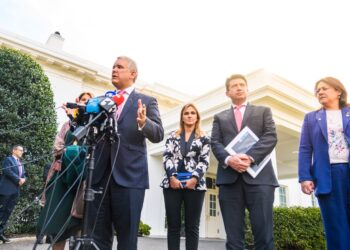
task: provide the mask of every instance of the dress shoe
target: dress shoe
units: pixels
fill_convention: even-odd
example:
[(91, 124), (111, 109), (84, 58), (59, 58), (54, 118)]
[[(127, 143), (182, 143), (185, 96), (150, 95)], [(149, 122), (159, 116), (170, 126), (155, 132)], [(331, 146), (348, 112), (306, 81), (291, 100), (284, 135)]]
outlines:
[(2, 242), (4, 243), (10, 242), (10, 240), (2, 234), (1, 236), (0, 234), (0, 241), (4, 241)]
[(53, 238), (52, 235), (46, 235), (46, 239), (45, 243), (50, 244), (53, 242)]
[(37, 242), (35, 243), (39, 244), (43, 244), (44, 243), (43, 239), (37, 239)]

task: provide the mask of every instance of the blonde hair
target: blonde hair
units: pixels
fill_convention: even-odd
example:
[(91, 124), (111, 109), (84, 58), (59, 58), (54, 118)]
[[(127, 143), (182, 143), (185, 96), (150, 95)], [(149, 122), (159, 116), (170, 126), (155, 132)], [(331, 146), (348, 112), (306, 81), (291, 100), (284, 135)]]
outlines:
[(180, 127), (179, 128), (176, 132), (176, 136), (178, 136), (185, 130), (184, 126), (183, 115), (186, 109), (190, 107), (191, 107), (195, 110), (197, 117), (197, 121), (196, 121), (194, 130), (195, 134), (195, 138), (198, 138), (204, 135), (205, 133), (205, 132), (201, 130), (200, 121), (201, 123), (201, 118), (197, 108), (196, 108), (194, 104), (190, 103), (188, 103), (183, 106), (180, 113), (180, 124), (179, 122)]

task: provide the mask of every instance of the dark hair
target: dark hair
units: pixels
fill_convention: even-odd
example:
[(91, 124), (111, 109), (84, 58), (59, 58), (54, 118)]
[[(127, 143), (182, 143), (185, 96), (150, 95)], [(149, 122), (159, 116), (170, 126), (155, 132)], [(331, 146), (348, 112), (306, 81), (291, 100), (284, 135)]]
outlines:
[(12, 152), (18, 148), (18, 147), (22, 147), (22, 148), (24, 147), (18, 144), (17, 144), (13, 146), (12, 147), (11, 153)]
[(333, 77), (325, 77), (316, 82), (314, 89), (316, 95), (317, 88), (319, 84), (319, 83), (323, 82), (332, 87), (341, 93), (339, 97), (339, 104), (340, 108), (342, 108), (350, 105), (347, 102), (347, 92), (343, 84), (337, 79)]
[(237, 79), (241, 79), (245, 81), (246, 85), (247, 83), (247, 79), (245, 78), (246, 77), (240, 74), (235, 74), (231, 75), (228, 79), (227, 77), (225, 84), (226, 88), (226, 91), (228, 91), (230, 86), (229, 83), (230, 85), (231, 80)]
[(91, 93), (89, 92), (83, 92), (78, 96), (78, 100), (80, 101), (84, 95), (89, 95), (91, 99), (92, 98), (95, 96)]

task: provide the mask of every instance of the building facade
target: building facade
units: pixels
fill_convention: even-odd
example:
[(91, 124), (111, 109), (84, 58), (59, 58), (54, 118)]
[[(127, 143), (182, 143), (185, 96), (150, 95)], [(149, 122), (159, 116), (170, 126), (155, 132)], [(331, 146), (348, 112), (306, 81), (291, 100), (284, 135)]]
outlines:
[[(260, 69), (246, 75), (248, 81), (249, 95), (249, 102), (258, 105), (262, 105), (271, 107), (277, 130), (278, 142), (276, 147), (272, 154), (273, 165), (281, 187), (275, 190), (275, 206), (318, 206), (315, 197), (302, 194), (297, 179), (297, 161), (299, 138), (304, 114), (319, 107), (312, 93), (293, 83), (279, 76)], [(29, 55), (42, 66), (52, 85), (56, 107), (67, 101), (72, 102), (82, 91), (89, 91), (99, 96), (114, 88), (110, 82), (111, 74), (111, 68), (106, 68), (70, 54), (64, 52), (63, 47), (64, 40), (58, 32), (51, 35), (46, 44), (38, 43), (8, 32), (0, 31), (0, 45), (18, 50)], [(164, 86), (160, 84), (149, 84), (139, 79), (136, 83), (136, 90), (157, 98), (166, 135), (177, 129), (180, 110), (183, 104), (190, 102), (194, 103), (198, 108), (202, 118), (202, 128), (210, 135), (214, 115), (230, 107), (230, 100), (226, 97), (224, 83), (220, 87), (200, 96), (195, 97)], [(164, 173), (162, 162), (162, 154), (165, 142), (155, 144), (148, 143), (148, 153), (150, 180), (150, 189), (146, 191), (146, 195), (141, 220), (151, 226), (151, 236), (166, 236), (165, 210), (162, 190), (159, 185)], [(202, 212), (200, 230), (200, 237), (225, 238), (225, 233), (218, 201), (218, 190), (215, 185), (217, 162), (215, 158), (211, 153), (209, 170), (206, 175), (208, 190), (206, 194)], [(58, 122), (62, 124), (67, 119), (64, 110), (58, 109)]]

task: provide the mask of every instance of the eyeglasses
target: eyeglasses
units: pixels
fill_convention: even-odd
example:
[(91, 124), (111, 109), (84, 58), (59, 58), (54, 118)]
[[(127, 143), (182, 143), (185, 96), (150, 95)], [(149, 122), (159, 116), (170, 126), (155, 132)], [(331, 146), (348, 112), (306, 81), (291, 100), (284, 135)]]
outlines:
[(190, 112), (184, 112), (183, 115), (187, 115), (191, 114), (192, 115), (196, 115), (196, 112), (192, 111)]

